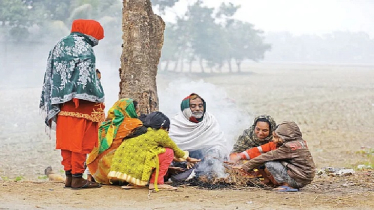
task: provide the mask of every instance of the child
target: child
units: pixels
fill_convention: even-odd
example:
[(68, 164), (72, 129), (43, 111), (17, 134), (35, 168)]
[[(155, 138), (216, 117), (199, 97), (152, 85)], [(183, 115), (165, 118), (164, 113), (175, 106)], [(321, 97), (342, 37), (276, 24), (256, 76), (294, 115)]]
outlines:
[(276, 149), (260, 155), (250, 160), (246, 163), (242, 165), (233, 167), (245, 171), (250, 171), (264, 164), (265, 164), (265, 172), (272, 184), (279, 187), (274, 190), (281, 192), (295, 192), (309, 183), (313, 180), (315, 173), (315, 165), (312, 157), (305, 140), (302, 139), (302, 134), (295, 122), (284, 122), (279, 124), (273, 134), (273, 143), (282, 145)]

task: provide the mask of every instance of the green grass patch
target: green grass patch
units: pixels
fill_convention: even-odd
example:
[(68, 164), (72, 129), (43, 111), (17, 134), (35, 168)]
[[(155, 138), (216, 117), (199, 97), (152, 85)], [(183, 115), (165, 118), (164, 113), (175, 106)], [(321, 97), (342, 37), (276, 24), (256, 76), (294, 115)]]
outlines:
[(370, 148), (368, 148), (355, 152), (358, 154), (362, 156), (365, 160), (358, 163), (357, 165), (357, 169), (361, 170), (363, 169), (374, 168), (374, 149)]
[(9, 177), (1, 176), (3, 177), (1, 177), (3, 181), (9, 181)]
[(18, 176), (13, 180), (17, 182), (20, 181), (21, 181), (25, 178), (22, 176)]
[(48, 176), (46, 175), (41, 175), (43, 176), (38, 176), (38, 179), (43, 180), (49, 179), (48, 178)]

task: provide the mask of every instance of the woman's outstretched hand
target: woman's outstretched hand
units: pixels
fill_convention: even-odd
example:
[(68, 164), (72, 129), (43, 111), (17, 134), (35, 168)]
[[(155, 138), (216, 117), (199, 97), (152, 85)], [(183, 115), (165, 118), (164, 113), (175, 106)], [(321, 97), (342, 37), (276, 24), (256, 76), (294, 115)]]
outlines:
[(187, 162), (193, 163), (196, 163), (201, 161), (201, 159), (191, 158), (192, 157), (187, 157), (186, 161), (187, 159)]
[(194, 167), (196, 163), (201, 161), (201, 159), (191, 158), (192, 157), (187, 157), (186, 161), (187, 159), (187, 169), (190, 169)]

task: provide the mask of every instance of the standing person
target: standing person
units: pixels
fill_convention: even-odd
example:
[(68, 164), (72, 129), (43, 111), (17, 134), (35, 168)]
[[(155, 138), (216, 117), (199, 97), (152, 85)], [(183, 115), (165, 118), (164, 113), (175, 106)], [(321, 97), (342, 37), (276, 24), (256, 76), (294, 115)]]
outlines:
[(240, 135), (231, 152), (232, 153), (236, 153), (245, 151), (254, 147), (257, 147), (270, 142), (272, 140), (273, 136), (272, 134), (276, 126), (276, 123), (272, 117), (268, 115), (258, 115), (254, 120), (254, 121), (253, 125), (249, 128), (244, 130), (242, 135)]
[(262, 165), (265, 165), (265, 170), (267, 177), (272, 183), (275, 186), (280, 186), (274, 190), (281, 192), (294, 192), (299, 191), (299, 189), (312, 182), (315, 175), (315, 165), (312, 157), (305, 140), (303, 140), (301, 131), (295, 122), (286, 122), (279, 124), (273, 134), (273, 142), (277, 145), (282, 145), (277, 148), (255, 157), (242, 165), (233, 167), (235, 168), (249, 172)]
[(153, 112), (146, 116), (143, 122), (143, 124), (147, 129), (145, 133), (136, 137), (127, 139), (120, 145), (116, 151), (113, 158), (111, 168), (108, 177), (111, 181), (123, 181), (128, 182), (132, 185), (122, 187), (127, 189), (132, 188), (143, 187), (149, 183), (149, 189), (156, 190), (160, 189), (165, 190), (174, 190), (178, 189), (164, 183), (164, 177), (168, 170), (169, 165), (173, 161), (174, 157), (183, 159), (193, 163), (199, 162), (200, 160), (189, 157), (187, 152), (181, 150), (169, 137), (168, 133), (170, 126), (170, 119), (161, 112)]
[(71, 33), (56, 44), (49, 54), (40, 103), (39, 107), (46, 115), (45, 122), (47, 126), (51, 128), (53, 123), (56, 123), (56, 149), (61, 149), (62, 163), (66, 176), (65, 187), (71, 187), (75, 189), (82, 188), (93, 188), (100, 187), (99, 184), (83, 179), (82, 175), (85, 169), (84, 164), (86, 160), (86, 156), (98, 144), (98, 133), (99, 123), (103, 121), (105, 117), (104, 111), (104, 92), (95, 69), (95, 57), (93, 49), (104, 36), (104, 31), (99, 22), (92, 20), (87, 20), (79, 19), (73, 21)]

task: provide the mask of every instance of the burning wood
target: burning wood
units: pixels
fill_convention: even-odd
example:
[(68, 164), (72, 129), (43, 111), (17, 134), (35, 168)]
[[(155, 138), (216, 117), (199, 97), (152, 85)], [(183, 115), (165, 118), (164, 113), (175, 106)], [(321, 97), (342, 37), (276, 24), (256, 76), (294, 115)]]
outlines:
[(242, 187), (248, 187), (267, 188), (267, 186), (260, 182), (260, 177), (257, 176), (256, 172), (250, 173), (243, 172), (237, 169), (233, 168), (234, 164), (225, 162), (224, 165), (226, 177), (218, 177), (214, 174), (211, 173), (200, 175), (182, 183), (173, 183), (176, 185), (185, 184), (191, 186), (197, 186), (203, 188), (211, 189), (234, 188), (236, 189)]

